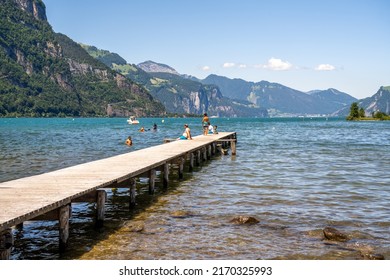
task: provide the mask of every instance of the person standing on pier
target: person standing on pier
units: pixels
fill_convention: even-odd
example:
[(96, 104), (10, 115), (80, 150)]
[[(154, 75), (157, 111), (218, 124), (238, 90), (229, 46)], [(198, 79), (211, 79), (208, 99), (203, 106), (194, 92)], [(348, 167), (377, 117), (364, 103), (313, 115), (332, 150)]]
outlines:
[(208, 133), (209, 122), (209, 118), (207, 114), (208, 113), (204, 113), (202, 121), (203, 131), (203, 135), (207, 135)]

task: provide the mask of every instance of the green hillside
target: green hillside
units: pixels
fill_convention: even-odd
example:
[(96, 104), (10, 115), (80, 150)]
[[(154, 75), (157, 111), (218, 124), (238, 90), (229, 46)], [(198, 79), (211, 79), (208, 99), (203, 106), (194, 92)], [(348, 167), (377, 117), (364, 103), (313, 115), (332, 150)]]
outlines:
[(44, 4), (40, 1), (29, 0), (34, 9), (41, 12), (38, 16), (31, 11), (26, 10), (17, 0), (0, 0), (0, 116), (13, 117), (18, 116), (41, 117), (64, 116), (97, 116), (160, 115), (165, 113), (165, 109), (161, 103), (154, 100), (147, 90), (131, 81), (92, 57), (82, 48), (65, 35), (54, 33), (46, 18)]

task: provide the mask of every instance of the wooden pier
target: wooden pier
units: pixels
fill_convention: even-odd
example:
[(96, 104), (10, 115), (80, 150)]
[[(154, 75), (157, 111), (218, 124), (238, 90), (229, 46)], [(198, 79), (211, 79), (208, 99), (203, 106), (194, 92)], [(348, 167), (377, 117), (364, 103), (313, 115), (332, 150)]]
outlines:
[(100, 160), (90, 162), (38, 175), (0, 183), (0, 259), (9, 259), (13, 244), (13, 238), (12, 227), (20, 225), (29, 220), (59, 220), (59, 251), (64, 251), (67, 245), (69, 234), (69, 220), (71, 216), (71, 204), (77, 202), (96, 202), (97, 214), (96, 222), (99, 227), (103, 224), (106, 198), (105, 188), (114, 188), (119, 185), (125, 184), (129, 189), (129, 203), (130, 207), (135, 205), (136, 197), (135, 186), (137, 177), (149, 177), (149, 193), (153, 195), (155, 188), (156, 171), (161, 170), (163, 177), (163, 186), (167, 187), (169, 183), (169, 174), (172, 164), (178, 165), (179, 178), (183, 178), (184, 166), (187, 162), (191, 172), (195, 164), (199, 166), (201, 162), (211, 159), (212, 155), (216, 153), (218, 149), (223, 150), (230, 146), (232, 155), (236, 155), (236, 132), (219, 132), (218, 134), (203, 136), (197, 136), (190, 140), (166, 141), (167, 143)]

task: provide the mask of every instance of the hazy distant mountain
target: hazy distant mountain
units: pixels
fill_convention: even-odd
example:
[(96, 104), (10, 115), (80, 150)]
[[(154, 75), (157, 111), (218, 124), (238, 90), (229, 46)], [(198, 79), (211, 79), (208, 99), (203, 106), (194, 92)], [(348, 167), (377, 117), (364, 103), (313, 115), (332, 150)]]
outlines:
[(314, 97), (324, 106), (331, 112), (334, 112), (345, 106), (348, 106), (354, 102), (358, 100), (357, 99), (346, 93), (330, 88), (331, 89), (323, 90), (316, 90), (308, 92), (308, 94)]
[(254, 84), (253, 82), (248, 82), (244, 80), (240, 79), (230, 79), (226, 77), (220, 76), (212, 74), (207, 77), (200, 82), (208, 84), (213, 84), (217, 85), (220, 89), (224, 96), (234, 99), (243, 100), (248, 100), (247, 98), (251, 91)]
[(287, 114), (297, 115), (304, 114), (330, 114), (338, 110), (344, 106), (350, 104), (357, 99), (347, 94), (334, 89), (322, 90), (317, 90), (306, 93), (287, 87), (277, 83), (272, 83), (265, 81), (255, 83), (246, 81), (241, 79), (230, 79), (225, 77), (214, 75), (210, 75), (201, 82), (208, 83), (212, 83), (216, 85), (220, 88), (223, 95), (232, 98), (249, 101), (257, 105), (268, 109), (274, 115)]

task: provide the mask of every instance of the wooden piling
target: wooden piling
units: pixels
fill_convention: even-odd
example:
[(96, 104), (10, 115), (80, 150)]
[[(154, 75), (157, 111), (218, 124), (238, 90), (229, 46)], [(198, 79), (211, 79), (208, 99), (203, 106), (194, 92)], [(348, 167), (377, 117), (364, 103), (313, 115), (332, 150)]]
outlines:
[(180, 157), (179, 160), (179, 179), (183, 179), (184, 175), (184, 167), (185, 159), (184, 157)]
[(190, 153), (189, 164), (189, 172), (192, 172), (194, 167), (194, 153)]
[(11, 251), (14, 244), (13, 233), (12, 235), (12, 230), (13, 229), (9, 228), (1, 232), (0, 233), (0, 260), (9, 260), (10, 258)]
[(207, 149), (207, 159), (210, 160), (211, 158), (211, 145), (208, 145), (206, 149)]
[(163, 187), (166, 188), (168, 187), (169, 183), (169, 163), (165, 163), (164, 165), (163, 178)]
[(60, 252), (64, 252), (66, 248), (68, 243), (69, 233), (69, 223), (71, 207), (70, 204), (63, 206), (59, 208), (59, 248)]
[(154, 194), (155, 190), (155, 183), (156, 173), (156, 169), (151, 169), (149, 172), (149, 194)]
[(231, 144), (231, 149), (232, 155), (236, 155), (236, 141), (232, 141), (230, 142)]
[(97, 202), (96, 200), (97, 206), (97, 213), (96, 226), (98, 227), (102, 227), (104, 222), (105, 211), (105, 207), (106, 199), (107, 195), (105, 190), (97, 190)]
[(196, 164), (199, 168), (201, 161), (201, 150), (197, 150), (196, 153)]
[(130, 196), (129, 199), (129, 207), (132, 208), (136, 205), (136, 180), (135, 178), (131, 178), (129, 181)]

